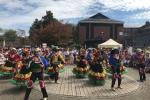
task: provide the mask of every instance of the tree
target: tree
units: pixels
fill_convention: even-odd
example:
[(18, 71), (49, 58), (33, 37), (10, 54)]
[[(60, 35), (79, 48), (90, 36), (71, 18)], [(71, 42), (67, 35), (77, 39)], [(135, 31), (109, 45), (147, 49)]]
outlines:
[(26, 37), (26, 33), (25, 30), (19, 29), (18, 28), (17, 35), (19, 37)]
[(69, 24), (72, 26), (72, 30), (74, 31), (72, 31), (74, 43), (79, 44), (80, 43), (79, 34), (78, 30), (76, 25), (72, 24)]
[(10, 30), (7, 30), (4, 34), (4, 36), (7, 41), (13, 42), (17, 39), (18, 35), (17, 37), (17, 31), (9, 29)]
[(51, 23), (52, 22), (57, 21), (56, 17), (55, 19), (52, 12), (50, 11), (46, 11), (46, 15), (42, 17), (42, 26), (45, 27)]
[(38, 35), (39, 35), (39, 31), (41, 27), (45, 27), (51, 23), (51, 21), (57, 21), (56, 17), (55, 19), (52, 12), (50, 11), (46, 11), (46, 15), (42, 17), (42, 19), (41, 20), (35, 19), (34, 23), (32, 25), (30, 28), (29, 33), (29, 39), (36, 43), (35, 39), (33, 38)]
[(39, 35), (35, 34), (37, 35), (34, 35), (34, 38), (37, 44), (46, 43), (49, 45), (53, 45), (51, 44), (61, 46), (66, 46), (71, 43), (73, 42), (72, 27), (71, 28), (70, 24), (66, 23), (53, 21), (54, 22), (50, 21), (52, 22), (44, 28), (43, 26), (40, 30), (40, 31)]

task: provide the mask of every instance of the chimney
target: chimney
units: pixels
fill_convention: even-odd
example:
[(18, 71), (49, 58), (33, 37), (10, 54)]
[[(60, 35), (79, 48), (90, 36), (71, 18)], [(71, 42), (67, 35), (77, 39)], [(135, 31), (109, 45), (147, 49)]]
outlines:
[(146, 21), (146, 25), (148, 25), (150, 22), (148, 21)]

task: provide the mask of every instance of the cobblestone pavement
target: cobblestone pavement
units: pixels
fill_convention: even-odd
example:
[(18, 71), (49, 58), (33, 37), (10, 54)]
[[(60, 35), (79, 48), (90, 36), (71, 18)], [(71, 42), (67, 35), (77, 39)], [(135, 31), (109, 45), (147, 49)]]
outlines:
[[(60, 73), (60, 75), (59, 82), (60, 80), (61, 84), (54, 84), (54, 81), (50, 82), (49, 83), (47, 75), (45, 75), (45, 82), (47, 91), (49, 95), (48, 100), (101, 100), (99, 99), (104, 100), (150, 100), (150, 94), (149, 96), (150, 90), (150, 81), (149, 77), (150, 75), (148, 72), (147, 75), (147, 79), (144, 83), (140, 82), (139, 81), (139, 77), (138, 72), (136, 69), (132, 68), (128, 68), (129, 72), (127, 74), (123, 75), (122, 85), (123, 89), (116, 89), (116, 91), (111, 91), (110, 89), (111, 79), (111, 75), (109, 75), (109, 78), (104, 86), (96, 85), (92, 83), (86, 78), (78, 78), (72, 74), (71, 69), (72, 71), (73, 66), (68, 65), (67, 68), (67, 69), (64, 73)], [(26, 87), (23, 87), (20, 91), (20, 87), (18, 86), (16, 86), (10, 83), (10, 78), (11, 80), (12, 76), (6, 76), (0, 75), (0, 100), (23, 100), (23, 97), (25, 93)], [(39, 87), (38, 83), (39, 82), (35, 83), (30, 95), (30, 99), (28, 100), (42, 100), (42, 94)]]

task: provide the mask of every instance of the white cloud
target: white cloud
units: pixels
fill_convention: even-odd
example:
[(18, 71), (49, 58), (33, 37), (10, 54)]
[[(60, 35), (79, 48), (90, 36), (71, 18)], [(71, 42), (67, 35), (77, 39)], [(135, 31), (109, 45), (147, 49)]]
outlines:
[(133, 14), (133, 15), (128, 17), (129, 19), (138, 20), (144, 19), (149, 20), (150, 20), (150, 11), (145, 11), (147, 12), (142, 12), (137, 14)]
[[(12, 28), (12, 27), (24, 29), (27, 31), (32, 24), (33, 22), (36, 18), (41, 19), (42, 16), (46, 15), (46, 10), (51, 10), (56, 18), (59, 19), (64, 19), (66, 20), (78, 18), (85, 18), (90, 17), (90, 16), (99, 12), (110, 12), (114, 10), (119, 11), (127, 11), (146, 10), (150, 10), (150, 6), (148, 2), (150, 1), (146, 0), (54, 0), (19, 0), (0, 0), (0, 18), (1, 22), (0, 27), (5, 28)], [(132, 17), (127, 17), (131, 19), (134, 17), (134, 19), (142, 19), (143, 17), (148, 19), (149, 16), (150, 18), (150, 12), (144, 12), (142, 13), (133, 15)]]

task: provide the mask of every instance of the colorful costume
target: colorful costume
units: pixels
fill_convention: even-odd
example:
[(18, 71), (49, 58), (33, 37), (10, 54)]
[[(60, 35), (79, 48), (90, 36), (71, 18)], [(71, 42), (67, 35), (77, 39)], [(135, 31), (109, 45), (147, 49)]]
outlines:
[(76, 59), (77, 63), (77, 66), (75, 68), (74, 67), (72, 71), (74, 75), (75, 74), (77, 76), (86, 77), (87, 76), (89, 71), (89, 67), (87, 66), (87, 62), (84, 58), (84, 56), (80, 56), (80, 58)]
[[(54, 70), (52, 66), (48, 66), (44, 71), (44, 73), (49, 75), (54, 74)], [(52, 51), (49, 55), (45, 55), (43, 56), (49, 63), (50, 65), (50, 59), (48, 59), (52, 56), (53, 52)]]
[(121, 82), (122, 78), (121, 76), (121, 72), (120, 68), (121, 70), (120, 66), (121, 68), (121, 63), (119, 58), (119, 54), (118, 50), (112, 50), (112, 52), (110, 56), (109, 62), (111, 66), (113, 77), (112, 75), (112, 80), (111, 89), (114, 90), (116, 89), (114, 87), (116, 79), (118, 78), (118, 88), (123, 88), (121, 86)]
[[(43, 74), (44, 67), (50, 66), (49, 65), (46, 59), (41, 56), (33, 56), (29, 61), (29, 67), (28, 65), (30, 72), (31, 70), (32, 74), (30, 78), (30, 81), (28, 83), (26, 93), (24, 99), (24, 100), (28, 100), (30, 92), (31, 92), (31, 88), (32, 88), (34, 81), (35, 83), (36, 78), (38, 78), (41, 89), (43, 96), (44, 100), (47, 98), (45, 97), (48, 97), (45, 86), (44, 81), (44, 72)], [(40, 49), (37, 48), (35, 51), (35, 54), (39, 53)]]
[[(46, 70), (44, 71), (44, 73), (49, 75), (54, 74), (56, 72), (54, 71), (54, 67), (52, 66), (47, 67)], [(63, 64), (60, 63), (60, 64), (58, 64), (58, 68), (59, 68), (59, 73), (61, 73), (64, 72), (66, 70), (66, 67)], [(47, 59), (49, 61), (49, 63), (51, 63), (51, 58), (52, 58), (54, 52), (51, 52), (51, 54), (48, 57)], [(55, 56), (60, 58), (58, 59), (60, 61), (63, 60), (62, 56), (60, 54), (55, 54), (59, 56)], [(51, 64), (50, 64), (51, 65)]]
[[(92, 61), (90, 62), (92, 66), (90, 67), (91, 69), (88, 76), (89, 80), (95, 82), (97, 84), (102, 84), (103, 85), (106, 81), (107, 77), (107, 73), (105, 69), (102, 67), (102, 63), (103, 59), (100, 57), (94, 57)], [(97, 54), (96, 52), (95, 55)]]
[(64, 59), (62, 57), (58, 52), (58, 50), (57, 52), (58, 47), (54, 47), (53, 50), (54, 50), (52, 54), (51, 52), (51, 55), (49, 57), (50, 61), (50, 65), (53, 67), (54, 73), (55, 74), (51, 74), (50, 77), (51, 79), (55, 78), (55, 83), (59, 83), (56, 81), (58, 80), (58, 76), (59, 74), (57, 73), (62, 72), (64, 72), (66, 70), (66, 66), (65, 68), (61, 63), (65, 63)]
[[(11, 78), (11, 83), (15, 85), (27, 86), (28, 83), (30, 79), (30, 77), (32, 73), (33, 72), (29, 72), (28, 68), (27, 70), (28, 59), (23, 59), (21, 63), (21, 61), (17, 63), (17, 67), (16, 65), (17, 68), (21, 68), (19, 72), (19, 73), (16, 74), (13, 78), (12, 80)], [(25, 64), (27, 65), (24, 65)]]
[[(112, 70), (112, 68), (110, 64), (108, 63), (105, 62), (107, 61), (103, 61), (103, 65), (106, 71), (111, 74), (113, 73)], [(124, 74), (128, 72), (128, 70), (125, 66), (121, 65), (120, 68), (121, 75), (122, 74)]]
[(13, 72), (15, 77), (16, 73), (16, 64), (20, 59), (20, 55), (16, 53), (15, 53), (8, 55), (8, 59), (5, 64), (4, 66), (3, 64), (1, 68), (0, 66), (0, 74), (6, 75), (13, 74)]
[(136, 65), (138, 68), (139, 69), (140, 81), (143, 82), (146, 80), (145, 67), (145, 63), (144, 65), (145, 60), (144, 56), (141, 52), (142, 50), (141, 49), (137, 49), (137, 54), (135, 60), (136, 58)]

